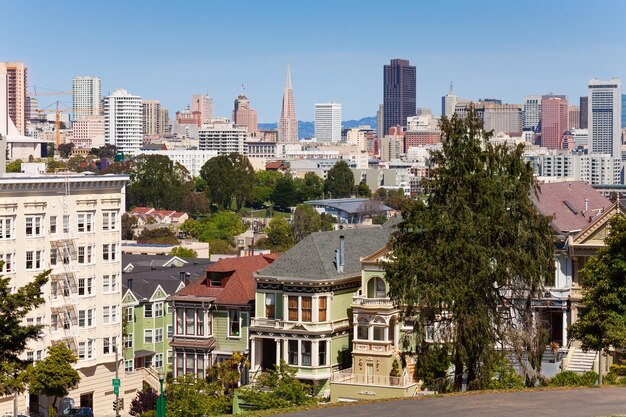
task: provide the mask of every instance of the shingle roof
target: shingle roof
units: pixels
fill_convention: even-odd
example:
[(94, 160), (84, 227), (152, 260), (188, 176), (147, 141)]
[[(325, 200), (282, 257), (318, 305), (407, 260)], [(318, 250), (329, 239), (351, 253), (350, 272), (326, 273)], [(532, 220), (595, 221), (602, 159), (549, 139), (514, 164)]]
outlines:
[(311, 200), (303, 202), (306, 204), (318, 206), (325, 206), (346, 212), (352, 214), (360, 213), (364, 211), (364, 205), (368, 204), (367, 202), (372, 201), (369, 211), (377, 210), (375, 211), (385, 212), (392, 211), (393, 209), (374, 199), (362, 198), (345, 198), (341, 199)]
[(584, 228), (598, 215), (611, 206), (611, 202), (590, 185), (582, 181), (574, 181), (570, 182), (561, 182), (541, 184), (541, 191), (537, 198), (534, 194), (532, 197), (534, 203), (538, 210), (544, 215), (553, 217), (552, 225), (556, 232), (563, 235), (573, 231), (578, 231)]
[[(253, 276), (254, 272), (267, 266), (273, 262), (280, 255), (274, 254), (268, 255), (260, 255), (231, 258), (225, 258), (220, 260), (206, 268), (206, 273), (204, 277), (177, 292), (175, 296), (179, 299), (184, 296), (194, 297), (216, 297), (215, 304), (236, 305), (244, 305), (254, 300), (256, 289), (256, 282)], [(226, 283), (224, 287), (211, 287), (208, 274), (212, 272), (224, 273), (227, 278)]]
[[(271, 279), (292, 279), (302, 281), (327, 281), (354, 276), (360, 274), (361, 268), (360, 258), (369, 254), (382, 247), (387, 243), (392, 227), (385, 224), (385, 228), (378, 226), (366, 228), (349, 229), (312, 233), (288, 251), (278, 260), (266, 268), (255, 273), (256, 278)], [(340, 244), (340, 236), (344, 236), (345, 262), (343, 273), (338, 273), (336, 265), (336, 252)]]

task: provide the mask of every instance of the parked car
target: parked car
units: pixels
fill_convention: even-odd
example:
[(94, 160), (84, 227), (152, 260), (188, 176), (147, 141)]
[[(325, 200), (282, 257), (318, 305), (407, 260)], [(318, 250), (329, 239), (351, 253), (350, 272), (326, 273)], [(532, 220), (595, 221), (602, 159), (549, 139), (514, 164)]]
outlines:
[(69, 410), (69, 413), (65, 414), (68, 416), (75, 417), (94, 417), (92, 408), (90, 407), (74, 407)]

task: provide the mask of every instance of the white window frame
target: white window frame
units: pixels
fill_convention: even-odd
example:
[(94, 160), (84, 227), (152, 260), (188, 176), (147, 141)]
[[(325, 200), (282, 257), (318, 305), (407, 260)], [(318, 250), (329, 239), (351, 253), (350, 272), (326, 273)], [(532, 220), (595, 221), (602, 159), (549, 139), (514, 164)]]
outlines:
[(164, 316), (164, 303), (161, 301), (157, 302), (153, 302), (153, 318), (159, 318)]
[(7, 216), (5, 217), (0, 217), (0, 240), (6, 240), (15, 238), (15, 218), (12, 216)]
[(118, 211), (114, 210), (114, 211), (108, 210), (102, 212), (102, 231), (113, 231), (117, 230), (118, 221)]
[(162, 343), (163, 341), (163, 328), (155, 328), (154, 331), (154, 343)]
[(2, 270), (2, 272), (7, 273), (14, 273), (15, 271), (15, 264), (14, 266), (15, 254), (13, 253), (3, 253), (5, 254), (0, 254), (0, 260), (5, 262), (4, 263)]
[[(145, 303), (144, 306), (143, 311), (144, 309), (144, 318), (154, 318), (154, 311), (153, 304), (151, 303)], [(149, 309), (146, 308), (149, 306)], [(149, 311), (149, 316), (148, 314)]]
[[(154, 329), (144, 329), (144, 344), (153, 344), (154, 342)], [(149, 337), (148, 335), (149, 333)]]
[(56, 234), (58, 230), (57, 226), (57, 217), (55, 214), (54, 216), (50, 216), (49, 221), (49, 233), (52, 234)]
[(134, 307), (124, 307), (125, 311), (125, 316), (127, 321), (130, 322), (134, 322)]
[(25, 237), (39, 237), (43, 236), (43, 215), (29, 215), (25, 217)]
[(94, 212), (79, 212), (77, 218), (77, 227), (78, 233), (94, 233)]
[[(240, 309), (229, 309), (228, 312), (227, 329), (228, 333), (228, 338), (241, 338), (242, 336), (242, 313)], [(238, 329), (239, 327), (238, 335), (233, 334), (231, 331), (231, 314), (233, 313), (238, 313), (239, 317), (238, 322)]]
[(35, 250), (31, 251), (26, 251), (26, 270), (39, 270), (43, 269), (43, 250)]
[(124, 363), (124, 368), (125, 372), (129, 372), (129, 373), (134, 371), (134, 360), (130, 359), (132, 360), (125, 360)]
[(133, 348), (134, 343), (133, 342), (133, 333), (128, 333), (124, 339), (124, 348)]
[(102, 314), (103, 320), (103, 324), (107, 325), (112, 323), (111, 318), (111, 306), (103, 306), (103, 316)]

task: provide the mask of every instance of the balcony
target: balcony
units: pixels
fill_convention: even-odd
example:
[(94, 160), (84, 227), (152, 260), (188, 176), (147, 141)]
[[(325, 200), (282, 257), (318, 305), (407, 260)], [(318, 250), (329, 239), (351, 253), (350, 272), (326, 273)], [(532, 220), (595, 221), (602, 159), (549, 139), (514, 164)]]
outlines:
[(358, 340), (354, 340), (353, 345), (353, 350), (356, 352), (366, 352), (376, 354), (391, 354), (394, 350), (394, 348), (391, 341), (376, 341), (368, 340), (362, 341)]
[(378, 386), (404, 388), (418, 385), (406, 374), (399, 377), (393, 377), (382, 375), (375, 375), (357, 374), (353, 373), (353, 368), (341, 370), (333, 373), (331, 377), (331, 383), (338, 383), (359, 385), (368, 386)]
[(251, 327), (260, 327), (269, 328), (282, 329), (283, 327), (282, 320), (277, 319), (261, 318), (252, 318), (251, 323)]
[(390, 298), (386, 297), (380, 298), (370, 298), (360, 295), (353, 296), (352, 307), (359, 307), (367, 309), (379, 309), (383, 308), (388, 309), (394, 307), (393, 303)]
[(289, 330), (295, 328), (303, 328), (309, 331), (320, 332), (329, 332), (349, 328), (350, 322), (348, 318), (340, 320), (323, 322), (305, 321), (301, 322), (291, 321), (287, 321), (280, 319), (256, 318), (251, 318), (251, 328), (263, 328), (268, 330), (272, 329), (283, 330)]

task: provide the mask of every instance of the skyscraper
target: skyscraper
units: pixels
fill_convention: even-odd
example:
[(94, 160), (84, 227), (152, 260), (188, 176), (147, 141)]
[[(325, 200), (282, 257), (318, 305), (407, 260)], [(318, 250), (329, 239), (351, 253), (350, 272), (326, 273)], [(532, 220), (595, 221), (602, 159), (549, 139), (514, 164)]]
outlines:
[(295, 112), (295, 105), (291, 80), (289, 63), (287, 66), (285, 84), (283, 92), (283, 96), (281, 114), (278, 125), (278, 142), (298, 142), (298, 124)]
[(580, 97), (579, 105), (580, 109), (580, 120), (579, 125), (580, 129), (587, 129), (588, 127), (588, 98), (589, 97), (585, 96), (584, 97)]
[(314, 122), (316, 139), (321, 142), (330, 142), (337, 143), (341, 141), (341, 116), (342, 110), (340, 103), (321, 103), (315, 104), (315, 117)]
[(161, 111), (160, 102), (157, 100), (142, 100), (143, 135), (154, 135), (163, 133), (161, 126)]
[(621, 122), (621, 126), (622, 128), (626, 128), (626, 94), (622, 94), (622, 109)]
[(116, 146), (118, 151), (122, 152), (129, 155), (134, 155), (138, 153), (142, 145), (143, 129), (142, 106), (141, 97), (129, 94), (126, 90), (119, 89), (104, 98), (105, 132), (105, 144), (111, 144)]
[(384, 108), (383, 104), (379, 104), (378, 110), (376, 116), (377, 125), (376, 128), (376, 134), (377, 138), (382, 138), (384, 135), (383, 129), (384, 121)]
[(233, 122), (235, 125), (245, 127), (250, 135), (256, 136), (258, 129), (258, 118), (256, 110), (255, 110), (250, 107), (250, 103), (246, 96), (240, 94), (234, 102), (233, 118)]
[(451, 117), (454, 113), (457, 100), (457, 96), (454, 93), (453, 87), (453, 83), (451, 81), (450, 88), (448, 94), (442, 97), (442, 103), (441, 116)]
[(409, 60), (397, 59), (392, 59), (389, 65), (384, 65), (384, 89), (383, 93), (384, 115), (383, 135), (387, 135), (389, 127), (398, 126), (406, 126), (408, 117), (416, 115), (416, 67), (410, 65)]
[(83, 116), (100, 115), (101, 87), (101, 80), (96, 77), (86, 76), (84, 77), (74, 77), (72, 84), (72, 102), (73, 120), (77, 120)]
[(7, 93), (7, 110), (8, 116), (13, 122), (18, 131), (21, 135), (25, 135), (26, 126), (30, 112), (29, 105), (30, 103), (27, 96), (27, 76), (28, 70), (22, 62), (0, 62), (0, 72), (6, 73)]
[(569, 108), (569, 121), (568, 130), (575, 129), (579, 129), (580, 127), (580, 107), (575, 105), (570, 105)]
[(541, 146), (552, 149), (562, 149), (562, 139), (563, 135), (568, 129), (568, 119), (569, 115), (568, 108), (568, 103), (566, 97), (561, 95), (543, 95), (541, 102)]
[(200, 112), (200, 125), (206, 124), (211, 122), (213, 118), (213, 99), (205, 94), (193, 94), (192, 97), (192, 106), (191, 111), (194, 112), (195, 111)]
[(522, 112), (522, 129), (527, 130), (537, 131), (540, 119), (541, 119), (541, 96), (525, 96)]
[(608, 81), (593, 79), (589, 81), (588, 124), (589, 135), (590, 153), (604, 154), (608, 154), (614, 157), (621, 157), (621, 107), (622, 103), (621, 90), (621, 81), (615, 78)]

